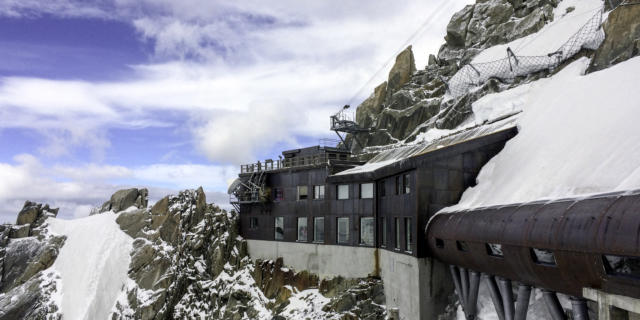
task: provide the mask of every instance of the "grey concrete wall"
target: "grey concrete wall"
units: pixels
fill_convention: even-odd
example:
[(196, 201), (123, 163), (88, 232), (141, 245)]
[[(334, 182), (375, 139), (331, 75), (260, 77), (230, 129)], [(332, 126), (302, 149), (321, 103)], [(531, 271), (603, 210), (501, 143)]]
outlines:
[(385, 292), (387, 308), (398, 308), (400, 319), (407, 320), (422, 319), (427, 320), (436, 319), (438, 315), (443, 313), (447, 304), (449, 295), (453, 293), (453, 285), (447, 267), (438, 261), (430, 258), (419, 258), (386, 250), (379, 250), (380, 270)]
[(281, 242), (276, 241), (254, 240), (247, 240), (249, 254), (254, 259), (276, 259), (282, 256), (284, 264), (293, 268), (299, 271), (304, 270), (317, 274), (321, 278), (340, 276), (352, 278), (366, 277), (375, 273), (375, 254), (376, 248), (368, 247), (341, 246), (335, 245), (325, 245), (309, 243)]
[(348, 278), (366, 277), (376, 273), (376, 250), (378, 250), (379, 272), (383, 281), (387, 308), (398, 308), (400, 319), (415, 320), (422, 319), (427, 320), (436, 319), (438, 315), (442, 314), (448, 302), (449, 295), (453, 294), (453, 284), (447, 266), (440, 262), (431, 258), (417, 258), (410, 255), (368, 247), (362, 247), (283, 242), (259, 240), (247, 240), (249, 253), (252, 259), (269, 259), (274, 260), (282, 256), (285, 265), (293, 268), (298, 271), (305, 270), (317, 274), (322, 278), (341, 276)]

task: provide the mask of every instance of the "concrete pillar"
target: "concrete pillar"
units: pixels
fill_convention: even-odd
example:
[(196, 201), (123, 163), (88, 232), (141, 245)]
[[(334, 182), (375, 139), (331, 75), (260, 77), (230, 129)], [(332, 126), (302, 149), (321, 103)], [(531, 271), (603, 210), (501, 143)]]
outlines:
[(610, 294), (591, 288), (583, 288), (583, 294), (584, 298), (597, 302), (598, 306), (598, 320), (627, 320), (636, 318), (636, 314), (640, 313), (640, 299), (637, 299), (625, 296)]

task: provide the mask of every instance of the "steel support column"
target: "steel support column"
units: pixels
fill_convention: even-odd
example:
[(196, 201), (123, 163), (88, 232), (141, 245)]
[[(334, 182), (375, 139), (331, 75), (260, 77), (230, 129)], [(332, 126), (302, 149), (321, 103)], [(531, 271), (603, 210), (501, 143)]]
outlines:
[(572, 310), (573, 320), (589, 320), (588, 309), (586, 300), (582, 298), (576, 297), (572, 297), (570, 298), (572, 305)]
[(555, 292), (543, 289), (543, 297), (548, 310), (553, 320), (566, 320), (566, 316), (562, 307)]

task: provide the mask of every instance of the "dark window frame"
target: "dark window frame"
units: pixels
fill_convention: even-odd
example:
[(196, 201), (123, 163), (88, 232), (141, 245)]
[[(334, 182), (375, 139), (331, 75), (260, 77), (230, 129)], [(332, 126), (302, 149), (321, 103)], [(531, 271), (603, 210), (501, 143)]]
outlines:
[[(372, 216), (361, 216), (360, 219), (359, 241), (359, 245), (363, 246), (367, 246), (374, 247), (376, 239), (375, 235), (376, 227), (375, 222), (375, 218)], [(363, 222), (369, 220), (373, 222), (373, 224), (370, 229), (372, 236), (370, 243), (365, 243), (363, 240)]]
[[(336, 220), (336, 243), (339, 244), (350, 244), (350, 218), (348, 217), (337, 217)], [(346, 230), (346, 240), (344, 241), (340, 241), (340, 222), (341, 220), (345, 220), (347, 221)]]
[[(307, 185), (300, 185), (296, 187), (297, 195), (297, 201), (304, 201), (309, 199), (309, 189)], [(302, 194), (301, 193), (301, 188), (306, 191), (304, 195)]]
[(409, 253), (412, 253), (414, 248), (412, 244), (414, 239), (412, 229), (412, 218), (410, 217), (405, 217), (404, 219), (405, 235), (404, 240), (405, 238), (405, 251)]
[[(296, 241), (299, 242), (308, 242), (309, 237), (308, 230), (309, 222), (308, 224), (308, 219), (305, 215), (304, 217), (297, 217), (296, 222)], [(303, 218), (305, 222), (305, 228), (304, 235), (305, 235), (304, 239), (301, 239), (300, 234), (300, 222)]]
[[(279, 241), (283, 241), (285, 237), (284, 230), (285, 229), (284, 224), (284, 216), (278, 216), (274, 217), (274, 240)], [(279, 234), (282, 236), (278, 237), (279, 233), (278, 232), (278, 221), (279, 219), (282, 223), (281, 224), (281, 228), (282, 232)]]
[[(324, 223), (325, 218), (324, 216), (318, 217), (320, 216), (317, 216), (313, 218), (313, 225), (314, 223), (313, 232), (313, 242), (316, 243), (325, 243), (325, 221)], [(319, 230), (317, 230), (319, 225), (322, 225), (322, 229), (320, 233), (316, 232)], [(321, 240), (316, 239), (319, 237), (317, 237), (318, 233), (319, 234), (323, 235)], [(318, 220), (322, 220), (322, 222), (318, 224)]]

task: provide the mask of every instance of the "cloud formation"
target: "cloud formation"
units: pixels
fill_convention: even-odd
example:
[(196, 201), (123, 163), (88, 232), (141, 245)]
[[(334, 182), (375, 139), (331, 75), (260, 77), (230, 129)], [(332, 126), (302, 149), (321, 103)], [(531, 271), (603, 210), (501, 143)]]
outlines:
[[(39, 143), (26, 154), (16, 155), (12, 161), (0, 160), (0, 213), (13, 215), (26, 199), (53, 202), (65, 208), (68, 216), (84, 214), (88, 208), (103, 201), (116, 189), (126, 186), (153, 186), (152, 195), (203, 184), (219, 201), (225, 201), (226, 181), (236, 174), (238, 164), (278, 155), (280, 147), (298, 147), (300, 142), (328, 136), (328, 116), (346, 103), (356, 105), (368, 95), (377, 84), (385, 80), (390, 65), (386, 63), (407, 45), (406, 40), (411, 36), (418, 69), (425, 66), (428, 54), (438, 52), (450, 15), (472, 0), (418, 0), (405, 2), (340, 0), (301, 3), (294, 0), (264, 1), (254, 0), (234, 2), (215, 0), (100, 0), (96, 1), (62, 0), (0, 0), (0, 16), (15, 19), (39, 19), (43, 17), (95, 19), (125, 23), (133, 26), (141, 43), (150, 44), (153, 50), (147, 62), (128, 66), (128, 73), (116, 79), (96, 81), (78, 76), (71, 80), (10, 76), (0, 77), (0, 129), (26, 130), (37, 134)], [(211, 161), (211, 165), (160, 163), (177, 155), (169, 153), (161, 159), (148, 159), (145, 165), (108, 165), (104, 160), (116, 138), (110, 133), (119, 129), (156, 129), (186, 133), (191, 147)], [(386, 67), (371, 80), (371, 75), (382, 65)], [(29, 52), (32, 59), (47, 52)], [(365, 82), (365, 88), (350, 99)], [(83, 154), (87, 149), (92, 156), (88, 158)]]

